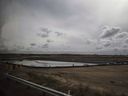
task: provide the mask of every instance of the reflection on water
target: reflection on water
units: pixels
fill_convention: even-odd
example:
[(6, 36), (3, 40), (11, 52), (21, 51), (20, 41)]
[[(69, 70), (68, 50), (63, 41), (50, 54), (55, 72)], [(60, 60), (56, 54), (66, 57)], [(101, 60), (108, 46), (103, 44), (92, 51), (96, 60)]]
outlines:
[(27, 66), (38, 67), (65, 67), (78, 66), (84, 66), (91, 65), (89, 66), (94, 65), (98, 65), (96, 64), (88, 63), (84, 63), (70, 62), (66, 62), (54, 61), (50, 61), (36, 60), (25, 60), (21, 61), (14, 61), (11, 63), (15, 64), (19, 64)]

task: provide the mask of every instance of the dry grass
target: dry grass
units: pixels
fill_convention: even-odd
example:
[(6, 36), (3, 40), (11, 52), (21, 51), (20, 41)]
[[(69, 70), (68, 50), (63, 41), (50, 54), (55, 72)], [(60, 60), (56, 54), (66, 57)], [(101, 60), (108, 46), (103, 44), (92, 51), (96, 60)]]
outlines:
[[(41, 69), (31, 68), (27, 68), (25, 67), (20, 70), (17, 70), (17, 72), (15, 74), (19, 76), (22, 76), (22, 78), (26, 78), (37, 83), (54, 88), (67, 93), (68, 90), (71, 90), (71, 92), (73, 95), (74, 96), (127, 96), (128, 94), (128, 65), (120, 65), (116, 66), (97, 66), (93, 67), (75, 68), (63, 68), (45, 69), (39, 68)], [(27, 74), (27, 76), (23, 76), (26, 74)]]

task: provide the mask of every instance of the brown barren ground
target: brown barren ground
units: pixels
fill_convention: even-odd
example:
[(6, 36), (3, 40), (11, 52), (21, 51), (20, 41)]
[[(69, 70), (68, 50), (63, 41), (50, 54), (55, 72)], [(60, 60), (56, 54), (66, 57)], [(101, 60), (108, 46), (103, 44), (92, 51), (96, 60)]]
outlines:
[[(71, 90), (71, 94), (73, 94), (73, 96), (127, 96), (128, 94), (128, 65), (118, 65), (116, 66), (95, 66), (91, 67), (75, 68), (35, 68), (23, 67), (20, 69), (14, 71), (10, 71), (10, 73), (17, 76), (34, 82), (39, 84), (53, 88), (67, 93), (68, 90)], [(94, 94), (92, 94), (93, 92), (94, 90)], [(88, 91), (91, 90), (90, 92)]]

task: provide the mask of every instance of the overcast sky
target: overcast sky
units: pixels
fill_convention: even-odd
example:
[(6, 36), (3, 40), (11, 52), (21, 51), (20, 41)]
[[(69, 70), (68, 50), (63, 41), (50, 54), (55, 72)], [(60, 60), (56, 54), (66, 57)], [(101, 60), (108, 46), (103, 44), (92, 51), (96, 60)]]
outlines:
[(16, 52), (27, 51), (31, 52), (33, 51), (45, 53), (50, 52), (65, 52), (95, 54), (124, 54), (124, 55), (128, 54), (128, 0), (0, 0), (0, 50), (3, 51)]

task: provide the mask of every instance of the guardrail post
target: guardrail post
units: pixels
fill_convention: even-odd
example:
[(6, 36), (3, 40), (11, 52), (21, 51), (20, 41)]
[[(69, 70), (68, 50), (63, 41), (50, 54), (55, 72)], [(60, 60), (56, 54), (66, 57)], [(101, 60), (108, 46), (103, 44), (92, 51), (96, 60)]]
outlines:
[(71, 90), (68, 90), (68, 95), (72, 94), (71, 93)]

